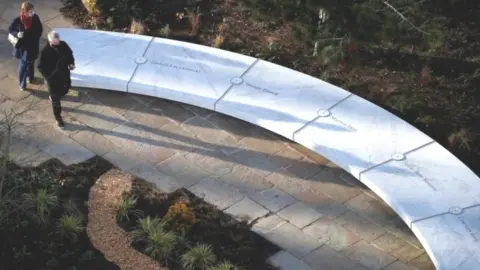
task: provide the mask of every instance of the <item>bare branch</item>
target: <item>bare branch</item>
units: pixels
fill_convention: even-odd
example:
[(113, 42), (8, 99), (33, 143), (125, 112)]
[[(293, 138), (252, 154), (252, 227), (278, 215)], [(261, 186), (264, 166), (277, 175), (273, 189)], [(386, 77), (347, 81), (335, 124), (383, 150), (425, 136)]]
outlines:
[(387, 1), (383, 0), (385, 1), (382, 1), (385, 5), (395, 12), (401, 19), (409, 24), (415, 29), (420, 32), (426, 35), (428, 35), (428, 33), (423, 30), (415, 25), (410, 21), (399, 11)]

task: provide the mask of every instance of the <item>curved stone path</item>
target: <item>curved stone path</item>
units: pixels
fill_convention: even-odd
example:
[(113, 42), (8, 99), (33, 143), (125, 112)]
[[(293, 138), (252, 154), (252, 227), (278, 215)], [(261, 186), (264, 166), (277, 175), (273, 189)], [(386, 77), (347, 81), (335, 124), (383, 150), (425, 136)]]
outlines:
[[(22, 124), (16, 129), (12, 152), (18, 163), (27, 166), (35, 166), (54, 156), (66, 164), (81, 162), (95, 155), (102, 156), (124, 171), (138, 176), (156, 184), (159, 189), (169, 191), (184, 186), (228, 213), (256, 222), (253, 229), (285, 250), (272, 258), (276, 264), (283, 265), (284, 269), (381, 269), (392, 270), (415, 269), (435, 269), (416, 238), (393, 211), (357, 180), (324, 158), (266, 131), (241, 121), (195, 107), (148, 97), (102, 90), (78, 89), (69, 93), (63, 104), (65, 119), (68, 124), (64, 132), (54, 128), (51, 108), (43, 85), (30, 86), (30, 91), (19, 92), (16, 81), (16, 61), (12, 60), (10, 45), (6, 39), (0, 41), (0, 112), (29, 110), (17, 118)], [(36, 1), (37, 12), (44, 22), (45, 34), (53, 27), (74, 27), (57, 11), (61, 5), (59, 0)], [(8, 23), (17, 13), (16, 3), (6, 0), (0, 0), (0, 35), (5, 34)]]

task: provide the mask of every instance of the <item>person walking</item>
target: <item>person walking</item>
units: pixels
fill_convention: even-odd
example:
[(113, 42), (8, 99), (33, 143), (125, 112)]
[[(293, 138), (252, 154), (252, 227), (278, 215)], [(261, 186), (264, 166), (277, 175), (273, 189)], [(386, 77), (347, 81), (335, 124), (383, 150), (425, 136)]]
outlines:
[(35, 79), (34, 68), (34, 63), (38, 56), (39, 50), (39, 42), (43, 32), (43, 27), (39, 17), (34, 11), (34, 5), (28, 2), (24, 2), (21, 4), (20, 15), (13, 20), (8, 28), (9, 34), (15, 38), (14, 51), (14, 55), (19, 61), (18, 73), (19, 85), (20, 90), (23, 91), (26, 89), (27, 83), (34, 83)]
[(61, 98), (67, 94), (71, 86), (70, 71), (75, 68), (75, 60), (73, 54), (73, 52), (69, 46), (65, 41), (60, 40), (60, 35), (55, 31), (48, 32), (48, 44), (45, 45), (40, 52), (39, 62), (37, 67), (43, 76), (48, 87), (49, 97), (52, 103), (53, 113), (58, 127), (64, 129), (64, 123), (61, 114), (62, 110), (61, 103)]

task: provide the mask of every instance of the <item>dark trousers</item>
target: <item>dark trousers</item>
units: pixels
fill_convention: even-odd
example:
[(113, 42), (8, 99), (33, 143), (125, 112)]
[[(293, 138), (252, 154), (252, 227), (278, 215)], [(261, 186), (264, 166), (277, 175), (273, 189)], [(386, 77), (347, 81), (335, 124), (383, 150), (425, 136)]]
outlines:
[(52, 96), (50, 96), (52, 105), (53, 113), (56, 121), (62, 121), (61, 113), (62, 111), (61, 102), (61, 98), (63, 97), (54, 95)]
[(24, 60), (21, 59), (19, 65), (18, 70), (19, 84), (20, 88), (26, 88), (27, 82), (27, 77), (31, 81), (35, 80), (34, 79), (34, 61), (30, 61)]

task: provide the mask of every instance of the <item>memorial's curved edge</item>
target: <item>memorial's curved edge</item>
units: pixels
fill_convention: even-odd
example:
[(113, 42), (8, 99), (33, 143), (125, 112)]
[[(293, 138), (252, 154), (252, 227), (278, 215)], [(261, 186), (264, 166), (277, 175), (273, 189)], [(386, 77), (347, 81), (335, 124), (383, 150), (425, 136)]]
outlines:
[[(480, 184), (480, 179), (465, 165), (452, 154), (432, 139), (401, 119), (380, 107), (351, 93), (328, 108), (318, 111), (318, 115), (293, 132), (291, 137), (276, 130), (268, 127), (239, 112), (235, 113), (217, 110), (217, 103), (222, 101), (236, 81), (231, 81), (231, 85), (218, 99), (214, 101), (213, 110), (257, 125), (288, 138), (332, 160), (370, 188), (397, 212), (413, 231), (429, 254), (437, 269), (467, 269), (476, 262), (480, 262), (480, 253), (475, 250), (478, 246), (478, 240), (472, 235), (480, 233), (479, 224), (473, 224), (474, 229), (468, 227), (468, 218), (476, 216), (480, 211), (476, 207), (480, 203), (479, 199), (467, 200), (460, 207), (452, 207), (458, 203), (452, 200), (458, 196), (448, 196), (442, 201), (438, 201), (441, 209), (448, 207), (448, 211), (441, 211), (433, 215), (421, 216), (409, 215), (408, 211), (414, 213), (413, 208), (429, 207), (428, 202), (420, 202), (425, 205), (417, 205), (413, 202), (405, 201), (409, 194), (397, 194), (396, 190), (389, 187), (395, 182), (383, 183), (372, 180), (381, 177), (399, 176), (396, 180), (402, 181), (410, 177), (423, 178), (426, 183), (430, 180), (418, 173), (422, 168), (409, 168), (417, 164), (407, 164), (406, 160), (418, 161), (421, 165), (425, 163), (425, 155), (434, 154), (426, 158), (442, 172), (449, 169), (458, 169), (459, 179), (463, 176), (475, 181), (475, 187), (469, 187), (466, 183), (464, 188), (477, 188)], [(399, 123), (404, 123), (411, 129), (428, 138), (423, 140), (421, 144), (407, 152), (392, 153), (392, 157), (369, 167), (365, 170), (352, 171), (348, 164), (341, 164), (340, 158), (334, 158), (343, 155), (330, 154), (327, 144), (320, 147), (314, 144), (304, 143), (295, 136), (306, 127), (323, 117), (328, 116), (337, 105), (349, 99), (375, 106), (375, 112), (384, 114), (378, 118), (387, 119), (395, 119)], [(136, 67), (126, 85), (124, 90), (115, 86), (107, 90), (125, 91), (129, 92), (130, 83), (133, 78), (138, 67), (143, 64), (141, 57), (145, 55), (150, 45), (157, 38), (149, 37), (151, 40), (136, 63)], [(97, 81), (87, 77), (83, 78), (83, 84), (76, 86), (102, 89), (102, 86), (96, 84)], [(414, 176), (399, 174), (404, 172), (405, 165), (414, 172)], [(204, 50), (210, 50), (223, 51), (218, 49), (195, 44), (195, 46)], [(411, 192), (422, 192), (427, 196), (432, 192), (425, 189), (419, 190), (411, 189)], [(466, 228), (458, 232), (455, 227), (461, 222)], [(57, 29), (61, 32), (70, 31), (92, 31), (88, 30)], [(190, 103), (190, 104), (212, 110), (213, 107)], [(247, 69), (251, 68), (260, 60), (255, 60)], [(179, 102), (188, 103), (183, 100), (174, 99)], [(458, 250), (458, 244), (465, 245)], [(240, 80), (246, 72), (238, 76)], [(176, 44), (181, 41), (168, 41)], [(133, 36), (128, 33), (124, 36)], [(414, 189), (419, 187), (411, 185)], [(150, 95), (155, 97), (159, 95)], [(454, 246), (455, 242), (459, 243)], [(475, 229), (479, 229), (478, 233)]]

